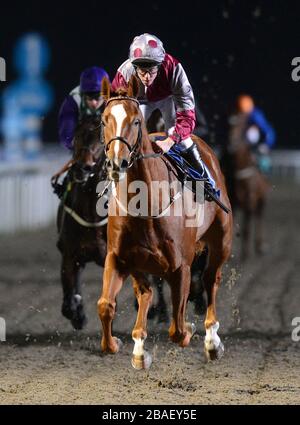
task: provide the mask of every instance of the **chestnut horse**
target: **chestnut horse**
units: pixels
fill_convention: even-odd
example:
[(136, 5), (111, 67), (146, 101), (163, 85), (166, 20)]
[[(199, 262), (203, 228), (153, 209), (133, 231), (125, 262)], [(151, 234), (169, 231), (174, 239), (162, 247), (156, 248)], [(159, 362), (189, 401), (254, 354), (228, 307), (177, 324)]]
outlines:
[[(216, 314), (216, 293), (220, 284), (222, 267), (230, 255), (232, 239), (232, 215), (225, 213), (216, 203), (204, 201), (201, 206), (192, 199), (193, 206), (197, 208), (197, 218), (199, 225), (193, 226), (186, 225), (190, 214), (185, 204), (181, 214), (175, 215), (177, 203), (181, 201), (179, 192), (171, 198), (167, 208), (156, 215), (138, 216), (130, 213), (127, 206), (122, 203), (120, 192), (122, 181), (128, 185), (137, 181), (142, 182), (152, 191), (152, 182), (174, 182), (177, 178), (170, 170), (164, 157), (154, 152), (137, 99), (138, 83), (136, 77), (132, 77), (127, 90), (119, 90), (115, 97), (111, 97), (109, 81), (105, 79), (102, 84), (102, 95), (106, 100), (106, 106), (102, 116), (103, 138), (105, 145), (107, 171), (115, 190), (109, 201), (107, 243), (107, 255), (105, 263), (102, 293), (98, 303), (98, 311), (103, 329), (101, 348), (106, 353), (118, 353), (120, 346), (120, 341), (112, 335), (112, 323), (115, 313), (116, 297), (128, 275), (132, 277), (134, 290), (139, 306), (136, 322), (132, 334), (134, 345), (132, 360), (132, 366), (138, 369), (147, 368), (151, 363), (151, 355), (143, 348), (147, 335), (147, 313), (152, 300), (152, 290), (145, 274), (152, 274), (166, 279), (170, 286), (173, 309), (173, 316), (169, 331), (170, 339), (183, 347), (188, 345), (195, 330), (193, 326), (185, 321), (187, 299), (189, 295), (191, 275), (191, 266), (196, 253), (207, 247), (209, 251), (207, 266), (203, 277), (208, 303), (205, 321), (206, 334), (204, 344), (205, 352), (208, 359), (214, 360), (222, 356), (224, 348), (218, 334), (219, 324)], [(221, 192), (221, 200), (229, 207), (229, 202), (223, 177), (217, 158), (209, 147), (199, 137), (192, 138), (198, 144), (205, 162), (208, 166)], [(162, 206), (161, 198), (153, 200), (149, 193), (150, 204), (155, 202)], [(132, 199), (132, 194), (128, 193), (128, 199)], [(128, 214), (121, 214), (124, 209)], [(116, 207), (120, 213), (115, 213)]]

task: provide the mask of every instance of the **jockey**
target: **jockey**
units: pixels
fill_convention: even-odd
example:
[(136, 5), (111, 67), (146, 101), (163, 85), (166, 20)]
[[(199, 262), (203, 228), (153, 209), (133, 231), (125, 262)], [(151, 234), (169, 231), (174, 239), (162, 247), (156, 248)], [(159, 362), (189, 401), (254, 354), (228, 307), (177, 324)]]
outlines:
[(195, 104), (193, 91), (183, 68), (179, 61), (165, 51), (162, 43), (156, 36), (146, 33), (134, 38), (129, 51), (129, 58), (120, 66), (112, 83), (112, 89), (116, 90), (121, 87), (127, 87), (130, 78), (134, 73), (141, 82), (139, 96), (140, 108), (146, 122), (155, 109), (160, 109), (168, 136), (165, 140), (155, 142), (163, 152), (168, 152), (175, 143), (181, 155), (191, 166), (196, 169), (205, 180), (206, 187), (215, 194), (215, 183), (204, 164), (196, 145), (191, 139), (191, 135), (195, 126)]
[(237, 109), (238, 113), (245, 114), (247, 117), (247, 123), (245, 137), (247, 141), (253, 150), (257, 157), (258, 165), (262, 172), (268, 172), (271, 164), (269, 154), (271, 149), (275, 143), (275, 134), (274, 130), (266, 118), (263, 112), (255, 106), (252, 96), (241, 94), (237, 99)]
[[(62, 104), (59, 113), (58, 122), (60, 143), (72, 152), (73, 150), (73, 142), (75, 130), (80, 120), (86, 115), (93, 116), (100, 116), (103, 111), (104, 105), (104, 101), (100, 95), (102, 78), (106, 77), (109, 79), (107, 72), (102, 68), (94, 66), (84, 70), (80, 76), (80, 85), (73, 89), (65, 99)], [(68, 170), (73, 163), (73, 159), (70, 159), (51, 179), (52, 185), (56, 194), (60, 197), (62, 196), (66, 182), (66, 177), (62, 185), (58, 183), (58, 180), (61, 175)]]
[(102, 68), (94, 66), (83, 71), (80, 77), (80, 85), (73, 89), (65, 99), (59, 111), (59, 139), (61, 143), (71, 151), (73, 148), (73, 139), (76, 126), (83, 116), (88, 115), (100, 116), (103, 110), (104, 105), (104, 101), (100, 95), (102, 78), (106, 77), (109, 78), (107, 72)]

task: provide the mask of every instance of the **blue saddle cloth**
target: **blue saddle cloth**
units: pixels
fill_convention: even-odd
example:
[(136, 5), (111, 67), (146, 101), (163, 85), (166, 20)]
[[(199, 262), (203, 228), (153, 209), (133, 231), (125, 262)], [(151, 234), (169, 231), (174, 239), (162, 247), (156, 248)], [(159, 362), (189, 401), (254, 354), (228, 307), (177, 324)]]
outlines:
[[(197, 180), (208, 181), (211, 183), (212, 188), (213, 192), (208, 192), (211, 201), (212, 195), (214, 200), (227, 214), (231, 210), (227, 207), (219, 200), (220, 196), (220, 190), (216, 190), (215, 187), (216, 187), (215, 182), (205, 164), (203, 162), (203, 167), (205, 167), (205, 176), (202, 175), (196, 170), (187, 163), (181, 155), (181, 150), (177, 145), (173, 145), (171, 149), (166, 153), (164, 155), (177, 169), (179, 173), (179, 179), (186, 180), (186, 174), (193, 181)], [(156, 136), (150, 138), (154, 143), (158, 140), (164, 140), (167, 136)], [(190, 188), (194, 191), (193, 184)]]

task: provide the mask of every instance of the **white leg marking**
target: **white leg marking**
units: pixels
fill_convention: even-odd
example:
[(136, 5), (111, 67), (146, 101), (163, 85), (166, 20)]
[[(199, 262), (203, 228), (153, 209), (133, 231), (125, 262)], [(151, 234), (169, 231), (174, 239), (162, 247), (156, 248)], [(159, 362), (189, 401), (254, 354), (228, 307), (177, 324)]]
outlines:
[(221, 341), (219, 336), (218, 336), (217, 332), (219, 328), (219, 322), (216, 322), (216, 323), (207, 329), (206, 328), (205, 345), (206, 350), (211, 351), (217, 349), (219, 346)]
[(145, 340), (133, 338), (135, 343), (133, 351), (133, 355), (142, 356), (144, 355), (144, 344)]

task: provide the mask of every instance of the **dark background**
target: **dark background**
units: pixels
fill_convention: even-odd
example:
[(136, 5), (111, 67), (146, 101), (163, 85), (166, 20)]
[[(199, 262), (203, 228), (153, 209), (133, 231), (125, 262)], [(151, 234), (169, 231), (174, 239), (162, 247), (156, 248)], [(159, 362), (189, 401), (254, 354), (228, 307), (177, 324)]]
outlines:
[(195, 95), (209, 123), (212, 142), (221, 143), (225, 136), (223, 130), (224, 119), (232, 106), (235, 96), (241, 92), (248, 92), (253, 95), (258, 106), (262, 108), (277, 131), (277, 146), (284, 148), (298, 147), (300, 137), (299, 103), (300, 84), (291, 80), (292, 58), (300, 55), (300, 1), (239, 1), (235, 0), (221, 1), (133, 1), (125, 0), (121, 2), (92, 0), (75, 2), (6, 2), (1, 5), (0, 55), (6, 59), (8, 83), (16, 77), (12, 64), (12, 51), (19, 36), (28, 31), (39, 31), (46, 37), (50, 45), (52, 56), (51, 65), (46, 75), (55, 90), (55, 105), (44, 121), (44, 140), (57, 143), (57, 114), (64, 97), (78, 83), (80, 73), (84, 68), (95, 65), (103, 66), (113, 78), (117, 68), (127, 57), (129, 46), (134, 36), (146, 32), (155, 33), (163, 42), (166, 50), (181, 61), (193, 86)]

